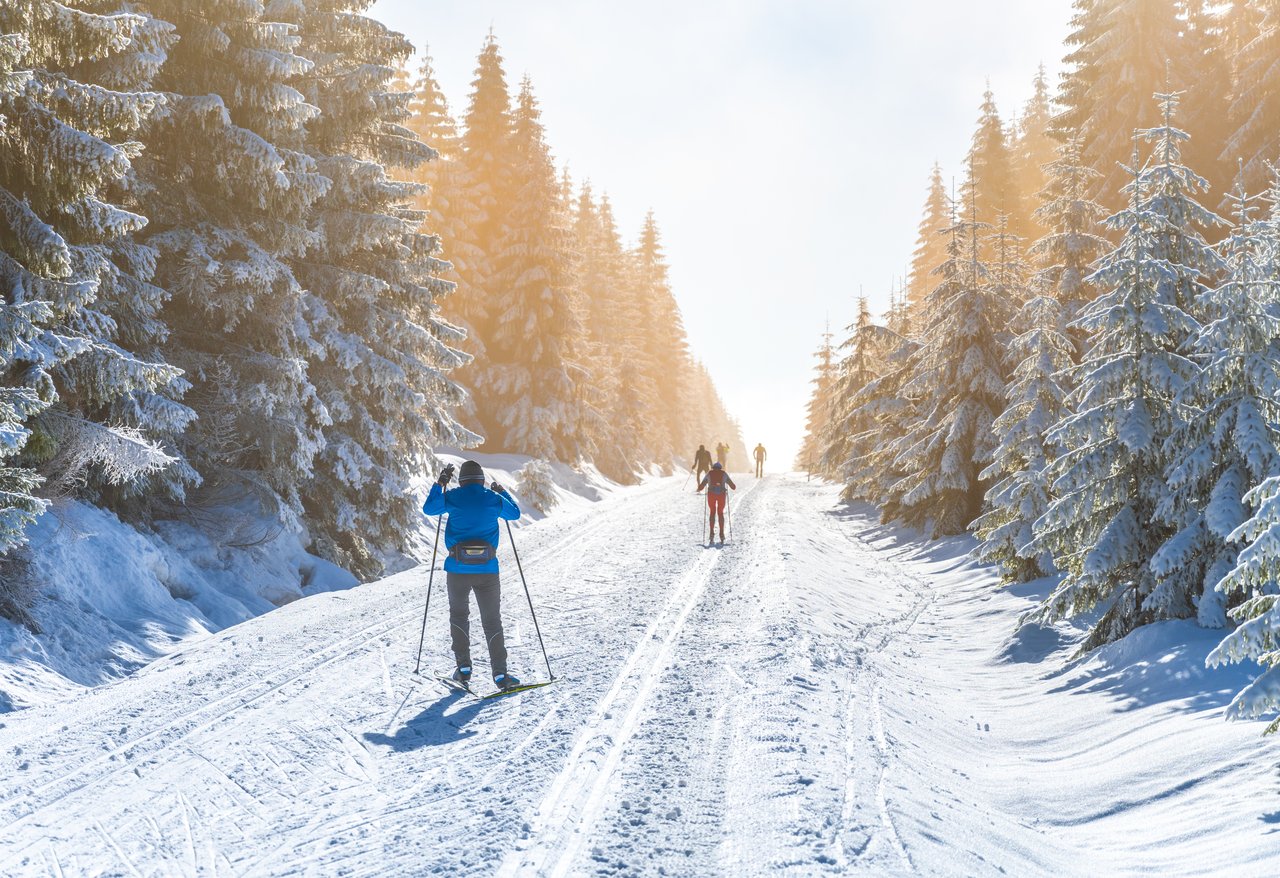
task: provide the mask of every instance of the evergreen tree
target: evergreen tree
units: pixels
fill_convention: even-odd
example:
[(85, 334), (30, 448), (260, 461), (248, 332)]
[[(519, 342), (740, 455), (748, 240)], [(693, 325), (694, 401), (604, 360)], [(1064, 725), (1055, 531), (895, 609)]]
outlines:
[(1092, 196), (1111, 211), (1123, 207), (1123, 198), (1118, 194), (1127, 183), (1122, 167), (1129, 160), (1133, 130), (1157, 124), (1159, 117), (1148, 100), (1154, 92), (1189, 86), (1181, 65), (1184, 58), (1179, 13), (1185, 3), (1166, 0), (1075, 0), (1076, 11), (1067, 43), (1071, 50), (1066, 59), (1070, 69), (1064, 77), (1058, 103), (1062, 109), (1054, 121), (1060, 139), (1074, 132), (1081, 137), (1083, 164), (1103, 174)]
[(1073, 360), (1078, 361), (1084, 350), (1085, 336), (1084, 331), (1070, 325), (1096, 294), (1089, 277), (1094, 263), (1107, 248), (1106, 240), (1097, 234), (1106, 211), (1089, 197), (1094, 182), (1101, 174), (1082, 164), (1082, 140), (1072, 134), (1059, 146), (1057, 159), (1048, 166), (1049, 181), (1041, 194), (1042, 202), (1036, 217), (1049, 232), (1031, 247), (1030, 255), (1037, 267), (1036, 286), (1046, 292), (1050, 291), (1062, 308), (1076, 347)]
[(932, 285), (931, 278), (935, 270), (946, 261), (946, 249), (947, 239), (944, 233), (950, 223), (950, 206), (940, 167), (936, 162), (931, 172), (929, 190), (919, 228), (917, 240), (908, 277), (907, 302), (912, 309), (920, 309)]
[(421, 516), (410, 485), (416, 474), (429, 470), (434, 444), (465, 445), (472, 437), (453, 420), (450, 410), (461, 402), (462, 392), (446, 375), (466, 359), (450, 346), (460, 340), (460, 332), (439, 320), (437, 299), (452, 288), (437, 277), (446, 264), (437, 259), (439, 240), (418, 231), (424, 215), (406, 206), (419, 187), (387, 177), (386, 166), (410, 168), (432, 160), (434, 152), (400, 124), (408, 114), (409, 94), (389, 92), (399, 65), (413, 50), (403, 36), (360, 14), (366, 0), (333, 0), (289, 7), (301, 40), (300, 51), (315, 64), (297, 83), (307, 101), (322, 111), (306, 130), (305, 148), (331, 185), (312, 208), (314, 236), (306, 252), (293, 262), (295, 274), (307, 289), (306, 314), (312, 341), (308, 373), (332, 421), (324, 430), (325, 443), (303, 493), (308, 520), (318, 553), (370, 579), (382, 571), (377, 551), (405, 551), (407, 536)]
[(498, 436), (497, 411), (478, 384), (479, 372), (487, 361), (487, 350), (493, 331), (495, 316), (492, 306), (499, 270), (496, 260), (503, 241), (508, 237), (507, 219), (515, 197), (512, 108), (498, 43), (490, 32), (478, 58), (458, 161), (470, 203), (466, 206), (471, 218), (465, 240), (453, 242), (467, 248), (458, 254), (455, 268), (458, 289), (448, 313), (468, 332), (467, 350), (475, 359), (475, 365), (461, 371), (459, 379), (473, 395), (468, 410), (486, 439)]
[(585, 452), (578, 439), (581, 416), (575, 378), (579, 378), (578, 349), (584, 342), (584, 331), (570, 297), (570, 232), (561, 206), (559, 183), (544, 138), (539, 109), (527, 76), (523, 82), (514, 116), (513, 155), (516, 196), (505, 222), (505, 234), (494, 255), (494, 286), (488, 305), (493, 321), (488, 344), (488, 361), (476, 370), (476, 383), (493, 415), (489, 443), (503, 450), (575, 463)]
[(1042, 63), (1033, 82), (1033, 94), (1026, 104), (1017, 124), (1017, 135), (1013, 147), (1014, 166), (1019, 204), (1025, 214), (1014, 218), (1011, 227), (1033, 240), (1047, 233), (1050, 229), (1040, 225), (1038, 215), (1034, 212), (1037, 197), (1049, 183), (1049, 166), (1055, 160), (1057, 144), (1052, 134), (1053, 120), (1053, 109), (1047, 77)]
[(962, 533), (980, 512), (987, 484), (979, 477), (995, 446), (992, 424), (1004, 407), (1005, 382), (1003, 334), (1011, 313), (1010, 303), (1000, 297), (992, 286), (989, 269), (981, 259), (976, 204), (968, 203), (968, 218), (955, 220), (950, 231), (949, 258), (940, 273), (943, 278), (927, 299), (919, 350), (912, 355), (902, 392), (915, 403), (919, 415), (899, 444), (895, 464), (905, 475), (892, 489), (902, 506), (898, 517), (914, 527), (929, 523), (932, 536)]
[(799, 469), (820, 471), (822, 438), (826, 434), (831, 418), (831, 411), (834, 401), (834, 388), (837, 369), (835, 347), (832, 343), (833, 336), (829, 323), (821, 336), (820, 344), (814, 355), (817, 362), (814, 376), (810, 382), (813, 387), (806, 409), (806, 431), (795, 466)]
[(1254, 489), (1280, 474), (1280, 376), (1276, 356), (1280, 351), (1280, 275), (1275, 274), (1280, 237), (1274, 224), (1253, 219), (1253, 202), (1238, 184), (1234, 196), (1237, 225), (1221, 247), (1228, 271), (1224, 284), (1200, 294), (1199, 309), (1205, 322), (1190, 348), (1200, 367), (1179, 395), (1180, 408), (1188, 415), (1166, 442), (1168, 494), (1156, 512), (1161, 519), (1178, 529), (1151, 560), (1164, 602), (1186, 615), (1194, 608), (1200, 624), (1210, 627), (1225, 626), (1228, 592), (1214, 588), (1238, 563), (1241, 527), (1249, 517), (1245, 498)]
[(998, 563), (1006, 582), (1025, 582), (1055, 571), (1049, 554), (1033, 547), (1033, 525), (1049, 507), (1051, 492), (1047, 470), (1056, 453), (1046, 438), (1051, 428), (1067, 414), (1063, 379), (1076, 352), (1074, 341), (1066, 334), (1062, 304), (1049, 292), (1030, 298), (1020, 311), (1013, 327), (1018, 334), (1010, 346), (1009, 360), (1015, 363), (1007, 393), (1008, 405), (992, 425), (999, 441), (990, 464), (980, 476), (992, 484), (986, 495), (987, 511), (974, 522), (973, 530), (982, 542), (975, 555), (986, 563)]
[(142, 238), (159, 252), (156, 281), (172, 294), (161, 315), (171, 330), (164, 347), (170, 361), (186, 370), (195, 387), (190, 399), (199, 416), (179, 445), (211, 487), (234, 481), (246, 491), (266, 490), (285, 501), (280, 513), (289, 519), (301, 511), (299, 487), (309, 476), (328, 416), (306, 374), (306, 358), (313, 342), (305, 335), (304, 294), (289, 265), (316, 240), (308, 221), (312, 205), (330, 186), (311, 158), (299, 151), (305, 125), (319, 113), (290, 83), (311, 70), (311, 63), (296, 53), (297, 37), (282, 23), (264, 20), (260, 5), (237, 3), (197, 3), (192, 0), (149, 0), (147, 9), (175, 26), (178, 39), (154, 84), (167, 93), (166, 110), (147, 130), (147, 150), (138, 161), (140, 201), (151, 221)]
[(152, 341), (146, 324), (132, 337), (113, 318), (135, 312), (145, 316), (162, 294), (148, 283), (151, 253), (128, 242), (146, 220), (117, 202), (141, 148), (133, 138), (162, 104), (160, 95), (143, 90), (146, 65), (127, 63), (146, 49), (163, 53), (165, 31), (143, 15), (99, 15), (40, 0), (26, 0), (0, 8), (0, 545), (0, 555), (23, 541), (22, 531), (45, 507), (35, 493), (41, 480), (34, 467), (45, 462), (61, 476), (89, 462), (99, 462), (105, 483), (126, 483), (172, 462), (140, 433), (108, 427), (132, 412), (134, 425), (159, 433), (186, 425), (190, 414), (165, 396), (184, 389), (177, 369), (126, 350), (121, 344)]
[(646, 216), (634, 257), (634, 262), (642, 307), (646, 360), (652, 371), (650, 378), (658, 396), (654, 420), (660, 443), (654, 458), (665, 465), (668, 460), (681, 457), (686, 449), (696, 446), (699, 440), (688, 430), (685, 382), (689, 367), (688, 343), (681, 313), (670, 286), (667, 266), (661, 245), (659, 229), (652, 210)]
[(836, 368), (829, 420), (824, 435), (819, 471), (828, 477), (843, 480), (850, 460), (852, 438), (867, 429), (866, 416), (851, 402), (859, 391), (878, 377), (877, 358), (877, 346), (880, 341), (879, 328), (873, 323), (866, 296), (858, 297), (858, 314), (855, 322), (846, 328), (850, 335), (839, 348), (846, 353)]
[(1025, 239), (1027, 235), (1022, 225), (1024, 214), (1022, 197), (1017, 185), (1016, 166), (1005, 127), (999, 115), (992, 91), (988, 88), (984, 94), (979, 120), (967, 158), (968, 176), (962, 191), (962, 201), (971, 207), (975, 222), (993, 228), (1002, 214), (1013, 218), (1010, 228), (1011, 233)]
[[(1268, 181), (1267, 163), (1280, 160), (1280, 65), (1275, 62), (1280, 56), (1280, 3), (1275, 0), (1259, 0), (1255, 8), (1249, 3), (1235, 2), (1232, 8), (1246, 6), (1236, 14), (1243, 22), (1227, 32), (1224, 53), (1235, 51), (1233, 58), (1235, 66), (1227, 123), (1228, 135), (1220, 158), (1233, 165), (1237, 159), (1244, 161), (1244, 184), (1248, 191), (1259, 191)], [(1242, 41), (1252, 34), (1242, 47), (1231, 43)], [(1249, 11), (1261, 19), (1249, 17)]]
[[(1183, 306), (1191, 292), (1199, 290), (1197, 269), (1177, 261), (1179, 256), (1208, 249), (1178, 238), (1193, 236), (1191, 220), (1209, 221), (1212, 216), (1186, 195), (1187, 174), (1177, 162), (1177, 142), (1186, 136), (1168, 125), (1139, 134), (1156, 140), (1152, 158), (1126, 188), (1132, 206), (1106, 220), (1108, 227), (1122, 233), (1120, 244), (1103, 258), (1091, 281), (1110, 290), (1087, 306), (1077, 323), (1091, 334), (1091, 346), (1078, 371), (1079, 382), (1067, 401), (1073, 413), (1050, 432), (1049, 441), (1066, 450), (1050, 467), (1055, 498), (1036, 526), (1036, 551), (1048, 551), (1066, 575), (1034, 615), (1043, 621), (1086, 613), (1101, 604), (1107, 607), (1081, 646), (1082, 652), (1123, 636), (1137, 626), (1183, 610), (1168, 599), (1149, 561), (1175, 530), (1156, 516), (1167, 496), (1165, 442), (1179, 421), (1174, 399), (1194, 371), (1194, 364), (1180, 353), (1181, 344), (1200, 328)], [(1168, 120), (1176, 99), (1161, 95)]]

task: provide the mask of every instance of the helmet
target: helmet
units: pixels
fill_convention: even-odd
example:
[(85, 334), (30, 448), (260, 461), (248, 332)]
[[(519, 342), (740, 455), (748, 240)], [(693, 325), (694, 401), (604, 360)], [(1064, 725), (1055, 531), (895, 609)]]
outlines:
[(467, 460), (461, 464), (459, 472), (459, 484), (463, 485), (471, 483), (479, 483), (483, 484), (485, 477), (482, 467), (476, 462), (472, 460)]
[(718, 470), (722, 469), (722, 465), (718, 462), (714, 462), (711, 469)]

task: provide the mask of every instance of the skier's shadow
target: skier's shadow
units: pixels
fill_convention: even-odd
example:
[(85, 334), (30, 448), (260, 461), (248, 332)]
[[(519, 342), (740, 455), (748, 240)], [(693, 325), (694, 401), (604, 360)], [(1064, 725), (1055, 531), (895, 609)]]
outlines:
[(375, 732), (366, 732), (363, 736), (369, 743), (389, 747), (398, 752), (406, 752), (429, 746), (437, 746), (464, 739), (477, 733), (474, 729), (464, 728), (488, 703), (473, 700), (447, 715), (446, 711), (464, 697), (461, 693), (451, 693), (443, 696), (417, 715), (408, 720), (392, 735)]

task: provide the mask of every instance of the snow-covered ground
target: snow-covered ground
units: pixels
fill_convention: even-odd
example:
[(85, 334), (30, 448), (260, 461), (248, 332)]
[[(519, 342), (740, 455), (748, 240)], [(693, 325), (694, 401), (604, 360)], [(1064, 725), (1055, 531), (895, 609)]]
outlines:
[[(1074, 665), (1065, 662), (1077, 633), (1068, 628), (1013, 631), (1015, 619), (1048, 584), (1008, 591), (966, 559), (969, 540), (928, 543), (876, 524), (871, 512), (839, 506), (834, 489), (791, 476), (740, 477), (729, 545), (708, 549), (699, 544), (700, 500), (676, 478), (655, 481), (552, 516), (516, 533), (557, 684), (492, 702), (474, 702), (411, 676), (429, 571), (417, 568), (361, 588), (312, 596), (185, 645), (129, 677), (64, 700), (0, 716), (0, 875), (749, 875), (898, 874), (989, 875), (1264, 874), (1280, 868), (1280, 793), (1275, 744), (1259, 738), (1263, 723), (1223, 723), (1220, 710), (1242, 681), (1241, 671), (1204, 671), (1202, 658), (1218, 637), (1183, 624), (1153, 626)], [(546, 675), (508, 548), (504, 546), (506, 607), (514, 671)], [(426, 642), (429, 668), (448, 669), (444, 599), (436, 581)]]

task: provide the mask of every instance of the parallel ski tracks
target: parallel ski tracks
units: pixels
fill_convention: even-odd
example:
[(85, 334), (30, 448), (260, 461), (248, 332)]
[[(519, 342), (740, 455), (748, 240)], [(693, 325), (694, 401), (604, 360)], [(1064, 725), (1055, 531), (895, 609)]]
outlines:
[[(604, 809), (610, 781), (640, 723), (641, 714), (667, 666), (687, 620), (702, 599), (707, 583), (724, 554), (718, 551), (702, 555), (674, 585), (667, 602), (655, 616), (592, 715), (531, 820), (531, 836), (509, 853), (495, 873), (500, 878), (536, 875), (557, 878), (569, 873)], [(737, 504), (741, 511), (746, 498), (760, 483), (756, 482), (738, 497)]]
[[(95, 756), (50, 779), (43, 780), (0, 803), (0, 813), (29, 804), (31, 809), (8, 821), (0, 832), (7, 836), (66, 799), (134, 769), (140, 756), (155, 758), (160, 753), (217, 724), (229, 714), (260, 701), (343, 658), (352, 656), (373, 642), (407, 625), (421, 622), (416, 599), (402, 611), (375, 621), (315, 652), (288, 662), (247, 686), (235, 685), (225, 694), (171, 718), (125, 742), (97, 752)], [(571, 545), (579, 543), (607, 525), (607, 518), (591, 509), (556, 522), (556, 530), (564, 533), (547, 545), (539, 546), (525, 557), (534, 562), (557, 556)], [(656, 483), (653, 487), (631, 495), (624, 502), (662, 502), (663, 483)], [(22, 855), (23, 851), (10, 851), (5, 859), (10, 862)]]

